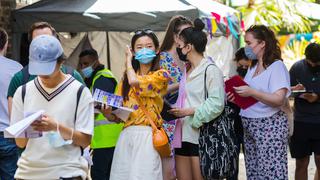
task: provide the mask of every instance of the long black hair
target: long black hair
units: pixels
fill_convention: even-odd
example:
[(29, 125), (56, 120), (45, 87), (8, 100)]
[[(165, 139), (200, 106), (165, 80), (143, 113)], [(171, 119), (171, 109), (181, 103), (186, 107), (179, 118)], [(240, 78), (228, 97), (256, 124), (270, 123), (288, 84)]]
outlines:
[(205, 26), (201, 19), (198, 18), (194, 20), (194, 27), (189, 27), (184, 29), (180, 32), (179, 37), (185, 44), (192, 44), (197, 52), (202, 54), (205, 50), (207, 42), (207, 36), (205, 32), (203, 30)]
[[(134, 46), (137, 40), (142, 37), (145, 36), (151, 38), (155, 46), (156, 50), (159, 49), (159, 41), (156, 35), (150, 30), (137, 30), (131, 40), (131, 46), (134, 50)], [(128, 95), (130, 90), (130, 86), (129, 84), (126, 70), (124, 73), (123, 77), (122, 92), (122, 96), (124, 100), (128, 100)], [(156, 71), (160, 69), (159, 62), (160, 57), (158, 53), (157, 56), (153, 58), (151, 69), (150, 67), (149, 71)], [(136, 72), (140, 69), (140, 65), (138, 61), (134, 59), (136, 58), (133, 55), (132, 62), (132, 66), (135, 72), (138, 73)]]

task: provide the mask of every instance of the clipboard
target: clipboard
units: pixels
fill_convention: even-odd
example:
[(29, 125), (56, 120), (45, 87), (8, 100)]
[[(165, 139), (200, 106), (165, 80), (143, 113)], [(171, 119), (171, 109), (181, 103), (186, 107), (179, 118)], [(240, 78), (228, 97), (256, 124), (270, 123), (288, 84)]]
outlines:
[(242, 109), (246, 109), (251, 106), (258, 102), (257, 100), (252, 97), (242, 97), (235, 92), (234, 87), (244, 86), (245, 85), (249, 85), (238, 75), (232, 77), (226, 81), (225, 82), (225, 91), (226, 93), (230, 92), (233, 93), (235, 100), (234, 99), (235, 104), (241, 108)]

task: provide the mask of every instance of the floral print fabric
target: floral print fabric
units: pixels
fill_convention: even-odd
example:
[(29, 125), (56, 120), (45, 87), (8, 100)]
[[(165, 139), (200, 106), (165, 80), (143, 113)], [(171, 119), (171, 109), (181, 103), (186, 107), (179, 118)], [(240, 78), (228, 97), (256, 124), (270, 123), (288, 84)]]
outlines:
[[(154, 72), (149, 72), (149, 74), (141, 76), (137, 75), (139, 83), (139, 88), (132, 88), (131, 86), (128, 96), (128, 100), (123, 102), (123, 106), (131, 108), (135, 110), (135, 111), (131, 113), (128, 119), (125, 123), (124, 128), (133, 125), (150, 125), (148, 118), (144, 113), (140, 107), (139, 109), (139, 104), (136, 98), (136, 96), (132, 93), (136, 93), (140, 99), (140, 100), (144, 105), (146, 109), (149, 113), (152, 119), (158, 127), (161, 127), (163, 121), (160, 115), (163, 105), (163, 101), (162, 97), (166, 94), (169, 77), (167, 71), (162, 69)], [(121, 92), (122, 85), (121, 84), (118, 92)]]
[[(178, 65), (174, 62), (174, 60), (170, 54), (171, 53), (165, 52), (161, 52), (160, 55), (160, 68), (168, 71), (170, 77), (169, 84), (169, 85), (180, 82), (180, 81), (182, 77), (182, 72)], [(163, 123), (163, 127), (167, 134), (169, 138), (169, 141), (172, 142), (174, 134), (176, 122), (174, 120), (172, 121)]]
[(288, 123), (286, 115), (281, 111), (269, 117), (263, 118), (248, 118), (242, 117), (242, 121), (244, 130), (245, 160), (246, 168), (247, 180), (288, 180), (287, 150), (288, 132)]

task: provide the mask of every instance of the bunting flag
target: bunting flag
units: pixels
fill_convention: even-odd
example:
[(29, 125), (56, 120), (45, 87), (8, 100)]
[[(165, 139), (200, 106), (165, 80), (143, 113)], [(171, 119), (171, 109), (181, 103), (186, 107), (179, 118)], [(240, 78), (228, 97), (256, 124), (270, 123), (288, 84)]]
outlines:
[(204, 18), (205, 22), (206, 20), (207, 30), (210, 35), (210, 38), (212, 38), (214, 33), (216, 33), (218, 29), (218, 27), (215, 17), (211, 17), (213, 18)]
[(242, 31), (245, 32), (245, 27), (243, 17), (242, 12), (240, 12), (240, 26)]
[(223, 19), (226, 26), (226, 37), (228, 38), (230, 33), (227, 19), (225, 16)]
[[(240, 41), (239, 34), (239, 33), (240, 29), (244, 31), (244, 23), (242, 19), (242, 14), (240, 14), (240, 19), (239, 24), (236, 24), (236, 26), (241, 26), (239, 27), (235, 27), (235, 26), (232, 22), (231, 16), (229, 15), (225, 17), (221, 17), (220, 14), (213, 12), (211, 12), (212, 18), (205, 18), (208, 30), (209, 33), (211, 38), (212, 38), (213, 34), (216, 33), (219, 27), (218, 25), (219, 23), (223, 23), (225, 26), (226, 27), (225, 32), (222, 33), (227, 37), (231, 34), (233, 36), (238, 40)], [(219, 29), (222, 31), (224, 30)], [(237, 30), (238, 28), (239, 30)]]
[(212, 27), (212, 22), (211, 24), (212, 20), (211, 22), (210, 18), (205, 18), (206, 20), (208, 31), (209, 35), (210, 33), (210, 38), (214, 37), (213, 36)]
[(216, 32), (218, 28), (217, 23), (215, 18), (212, 18), (211, 21), (212, 28), (211, 29), (212, 33), (215, 33)]
[(244, 35), (241, 34), (240, 36), (239, 43), (240, 48), (245, 46), (245, 42)]
[(212, 14), (213, 18), (214, 16), (218, 24), (219, 23), (221, 22), (221, 16), (218, 14), (214, 12), (211, 12), (211, 16)]
[(227, 17), (228, 25), (229, 29), (232, 35), (237, 39), (239, 39), (238, 34), (239, 33), (235, 30), (231, 20), (230, 16)]

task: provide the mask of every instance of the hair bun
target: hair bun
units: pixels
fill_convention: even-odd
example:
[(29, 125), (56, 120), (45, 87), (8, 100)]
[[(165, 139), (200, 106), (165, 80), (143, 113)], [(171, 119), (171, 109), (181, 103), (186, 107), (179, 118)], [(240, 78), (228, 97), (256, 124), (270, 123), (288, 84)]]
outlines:
[(204, 29), (205, 25), (201, 19), (200, 18), (196, 18), (194, 21), (194, 30), (202, 31)]

